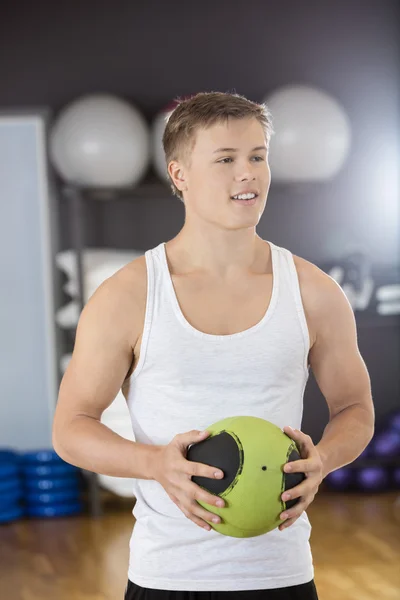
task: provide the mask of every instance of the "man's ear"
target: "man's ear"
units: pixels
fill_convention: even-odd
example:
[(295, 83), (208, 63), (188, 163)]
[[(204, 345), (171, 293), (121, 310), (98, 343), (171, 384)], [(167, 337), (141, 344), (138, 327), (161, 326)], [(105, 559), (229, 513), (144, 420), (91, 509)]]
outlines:
[(187, 189), (186, 182), (185, 171), (183, 165), (177, 161), (171, 161), (168, 166), (168, 172), (173, 182), (179, 191), (184, 191)]

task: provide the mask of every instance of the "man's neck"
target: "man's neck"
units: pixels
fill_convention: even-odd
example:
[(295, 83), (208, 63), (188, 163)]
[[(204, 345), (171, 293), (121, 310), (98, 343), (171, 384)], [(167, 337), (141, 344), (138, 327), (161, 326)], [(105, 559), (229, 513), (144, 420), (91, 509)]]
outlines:
[(252, 230), (236, 232), (219, 232), (214, 234), (197, 232), (183, 228), (177, 236), (167, 243), (167, 253), (174, 266), (182, 273), (197, 272), (211, 277), (228, 279), (265, 269), (265, 260), (269, 257), (269, 246)]

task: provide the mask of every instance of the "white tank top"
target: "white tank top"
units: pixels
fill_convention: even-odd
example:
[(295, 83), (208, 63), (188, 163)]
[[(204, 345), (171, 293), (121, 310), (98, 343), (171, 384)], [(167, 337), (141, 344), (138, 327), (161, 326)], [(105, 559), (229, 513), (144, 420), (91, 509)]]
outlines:
[[(245, 415), (263, 418), (282, 428), (285, 424), (300, 430), (303, 410), (303, 395), (308, 376), (309, 335), (301, 299), (296, 269), (291, 252), (271, 243), (273, 282), (271, 302), (261, 321), (247, 330), (231, 335), (212, 335), (197, 330), (185, 319), (176, 297), (166, 258), (165, 242), (145, 253), (148, 277), (146, 312), (139, 362), (131, 377), (128, 404), (135, 440), (147, 444), (167, 445), (177, 433), (205, 429), (212, 424), (227, 417)], [(134, 494), (137, 500), (132, 512), (136, 520), (130, 542), (129, 580), (143, 587), (168, 590), (205, 591), (234, 591), (278, 588), (308, 583), (314, 576), (309, 540), (311, 528), (306, 512), (290, 527), (282, 531), (277, 529), (254, 538), (232, 538), (213, 531), (206, 531), (188, 519), (172, 501), (161, 485), (153, 480), (134, 479)]]

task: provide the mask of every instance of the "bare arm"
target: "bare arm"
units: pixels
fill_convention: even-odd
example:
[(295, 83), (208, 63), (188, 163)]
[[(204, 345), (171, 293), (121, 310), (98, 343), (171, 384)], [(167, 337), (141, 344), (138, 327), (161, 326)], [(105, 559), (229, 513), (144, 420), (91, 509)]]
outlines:
[[(153, 459), (158, 447), (134, 442), (123, 438), (100, 422), (102, 413), (113, 401), (121, 388), (131, 365), (133, 356), (132, 339), (139, 324), (135, 320), (135, 305), (132, 299), (132, 288), (135, 284), (135, 278), (128, 283), (119, 272), (101, 285), (86, 305), (79, 320), (75, 345), (72, 358), (62, 380), (53, 425), (53, 446), (57, 453), (67, 462), (93, 472), (114, 476), (148, 479), (152, 478), (152, 469)], [(142, 281), (137, 278), (136, 283), (143, 286)]]
[(358, 457), (371, 439), (374, 429), (374, 410), (369, 375), (358, 348), (355, 318), (351, 307), (344, 293), (338, 283), (314, 266), (312, 276), (313, 284), (308, 287), (309, 293), (305, 303), (308, 311), (308, 317), (315, 332), (315, 341), (310, 352), (310, 364), (319, 387), (328, 405), (330, 418), (320, 441), (316, 447), (320, 454), (323, 464), (323, 478), (332, 471), (351, 462)]
[(124, 439), (100, 422), (103, 411), (112, 403), (128, 374), (132, 362), (134, 346), (139, 336), (137, 317), (142, 311), (143, 301), (136, 307), (131, 288), (143, 286), (143, 277), (127, 281), (118, 274), (102, 285), (91, 298), (82, 313), (79, 323), (73, 356), (62, 381), (53, 426), (53, 445), (57, 453), (67, 462), (93, 472), (114, 476), (156, 480), (189, 520), (209, 530), (211, 519), (218, 517), (211, 511), (201, 506), (196, 500), (201, 500), (211, 506), (224, 506), (223, 500), (198, 486), (190, 479), (195, 475), (214, 479), (218, 470), (213, 467), (186, 460), (187, 446), (206, 438), (197, 431), (178, 434), (167, 445), (156, 445), (144, 444)]
[(358, 349), (356, 327), (353, 312), (342, 289), (334, 280), (313, 265), (296, 257), (302, 296), (311, 338), (310, 363), (319, 387), (325, 398), (329, 408), (330, 418), (319, 443), (315, 447), (309, 435), (285, 426), (284, 432), (297, 443), (300, 449), (301, 459), (285, 465), (284, 472), (305, 473), (306, 479), (293, 488), (284, 492), (281, 497), (285, 502), (291, 499), (298, 499), (296, 505), (284, 511), (279, 517), (284, 521), (279, 527), (280, 530), (290, 527), (308, 507), (317, 493), (321, 482), (329, 473), (351, 462), (358, 457), (371, 439), (374, 429), (374, 410), (368, 372)]

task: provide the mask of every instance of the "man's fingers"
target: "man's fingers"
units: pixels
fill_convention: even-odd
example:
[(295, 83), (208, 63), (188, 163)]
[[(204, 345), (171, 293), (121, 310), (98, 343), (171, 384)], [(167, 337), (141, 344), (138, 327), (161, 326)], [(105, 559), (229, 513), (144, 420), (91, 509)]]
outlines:
[(313, 466), (312, 462), (308, 459), (301, 459), (296, 461), (292, 461), (284, 465), (284, 471), (287, 473), (299, 473), (297, 472), (308, 473), (313, 470)]
[(289, 500), (295, 499), (303, 496), (303, 497), (307, 495), (308, 491), (306, 486), (299, 484), (299, 485), (284, 492), (281, 497), (283, 501), (287, 502)]
[(186, 501), (184, 505), (179, 499), (172, 495), (169, 495), (174, 502), (186, 517), (197, 525), (209, 531), (211, 528), (210, 524), (207, 521), (218, 523), (221, 523), (221, 518), (217, 514), (209, 512), (204, 509), (195, 501), (192, 502), (190, 507), (188, 507)]
[(293, 429), (289, 426), (285, 426), (283, 429), (284, 433), (288, 435), (292, 439), (295, 441), (300, 448), (309, 449), (314, 447), (313, 441), (310, 436), (296, 429)]
[(287, 520), (279, 526), (279, 530), (282, 531), (288, 527), (289, 527), (296, 521), (298, 517), (294, 518), (292, 518)]
[(214, 495), (201, 488), (196, 483), (191, 483), (189, 490), (189, 494), (192, 499), (201, 501), (211, 506), (216, 506), (221, 508), (225, 507), (225, 502), (222, 498), (217, 495)]
[(190, 477), (194, 476), (207, 478), (212, 479), (222, 479), (224, 476), (224, 472), (219, 469), (219, 468), (206, 465), (202, 463), (197, 463), (186, 460), (184, 466), (185, 471)]
[(305, 509), (307, 505), (307, 504), (304, 500), (295, 505), (296, 506), (291, 509), (286, 510), (282, 513), (281, 513), (279, 518), (284, 521), (294, 519), (292, 518), (296, 519), (302, 514)]
[(200, 527), (209, 531), (211, 527), (207, 522), (189, 511), (180, 504), (178, 506), (186, 517)]
[[(295, 499), (300, 498), (307, 498), (309, 505), (313, 501), (318, 490), (318, 487), (316, 491), (315, 488), (308, 485), (308, 481), (297, 486), (282, 493), (281, 498), (284, 502)], [(301, 505), (297, 504), (296, 507)]]

